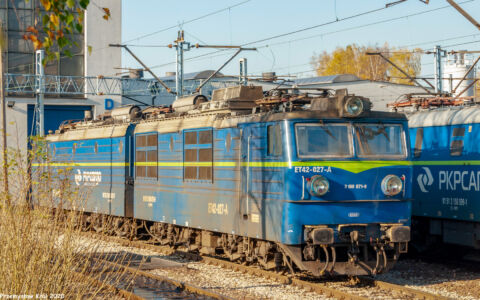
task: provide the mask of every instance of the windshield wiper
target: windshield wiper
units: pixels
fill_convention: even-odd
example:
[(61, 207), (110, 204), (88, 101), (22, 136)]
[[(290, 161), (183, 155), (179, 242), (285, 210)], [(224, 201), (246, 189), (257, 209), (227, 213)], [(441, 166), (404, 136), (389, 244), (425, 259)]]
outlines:
[(359, 145), (361, 152), (365, 153), (366, 154), (371, 154), (371, 150), (368, 142), (368, 138), (365, 133), (364, 130), (365, 128), (361, 126), (355, 126), (355, 132), (360, 141)]
[(320, 128), (324, 130), (327, 134), (335, 140), (337, 140), (337, 139), (329, 129), (325, 127), (327, 126), (325, 124), (323, 121), (319, 123), (321, 124), (320, 127)]
[(373, 140), (373, 138), (380, 134), (383, 134), (388, 142), (390, 142), (390, 139), (386, 130), (386, 129), (382, 122), (381, 124), (380, 121), (378, 127), (377, 125), (377, 130), (374, 130), (365, 126), (365, 127), (362, 126), (361, 134), (365, 141), (366, 140)]
[(377, 130), (377, 134), (380, 133), (382, 133), (384, 135), (388, 142), (390, 142), (390, 139), (385, 129), (385, 128), (384, 124), (380, 122), (380, 124), (381, 128)]
[(332, 133), (329, 129), (323, 126), (319, 127), (321, 128), (331, 137), (335, 140), (337, 140), (337, 139)]

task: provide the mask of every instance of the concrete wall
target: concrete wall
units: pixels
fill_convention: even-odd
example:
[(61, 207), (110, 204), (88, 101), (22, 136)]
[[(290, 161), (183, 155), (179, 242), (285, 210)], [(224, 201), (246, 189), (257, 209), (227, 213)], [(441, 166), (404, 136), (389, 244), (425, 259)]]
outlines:
[[(121, 1), (117, 0), (95, 0), (90, 2), (86, 15), (85, 38), (85, 76), (96, 76), (115, 77), (115, 73), (119, 72), (118, 68), (122, 67), (121, 59), (122, 49), (118, 48), (109, 47), (109, 44), (121, 44), (121, 28), (122, 22)], [(88, 96), (89, 99), (95, 106), (94, 114), (96, 115), (104, 113), (104, 102), (105, 98), (109, 98), (115, 101), (115, 106), (121, 105), (122, 101), (121, 96)], [(103, 19), (104, 12), (101, 7), (106, 7), (110, 9), (111, 17), (107, 20)], [(88, 46), (93, 50), (89, 53)]]

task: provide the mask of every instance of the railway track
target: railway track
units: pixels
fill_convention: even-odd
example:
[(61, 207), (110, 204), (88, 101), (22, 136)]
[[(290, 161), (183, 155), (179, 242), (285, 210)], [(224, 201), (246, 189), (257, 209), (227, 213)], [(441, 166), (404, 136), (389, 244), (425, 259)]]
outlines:
[[(243, 265), (217, 258), (206, 256), (175, 250), (168, 246), (162, 246), (149, 243), (145, 241), (132, 241), (117, 237), (88, 232), (85, 236), (109, 242), (113, 242), (126, 247), (131, 247), (153, 251), (165, 255), (171, 255), (175, 254), (189, 260), (202, 262), (208, 264), (277, 281), (283, 284), (288, 284), (328, 297), (339, 299), (352, 300), (369, 299), (373, 298), (386, 299), (449, 299), (449, 298), (410, 288), (382, 281), (369, 277), (361, 277), (334, 279), (329, 281), (306, 278), (295, 277), (261, 269), (255, 266), (251, 266)], [(132, 272), (136, 270), (137, 274), (148, 276), (149, 272), (138, 271), (137, 269), (130, 268)], [(215, 297), (225, 297), (218, 294), (210, 297), (217, 299), (227, 299)], [(194, 286), (193, 293), (197, 289), (202, 289)], [(161, 277), (164, 280), (172, 280), (170, 279)], [(186, 284), (182, 283), (177, 282), (177, 284)], [(368, 293), (364, 292), (368, 289)]]
[(107, 294), (110, 296), (115, 295), (121, 298), (129, 299), (134, 300), (143, 300), (144, 298), (137, 295), (125, 289), (117, 287), (104, 281), (101, 281), (95, 278), (90, 277), (80, 273), (77, 273), (78, 278), (83, 281), (93, 285), (102, 289), (96, 296), (102, 296), (102, 294)]
[(106, 282), (98, 282), (105, 284), (110, 290), (114, 290), (119, 295), (125, 298), (138, 300), (143, 299), (149, 299), (168, 298), (172, 297), (176, 299), (208, 299), (229, 300), (230, 298), (222, 295), (193, 285), (143, 271), (136, 267), (131, 267), (123, 262), (129, 262), (128, 258), (120, 260), (121, 262), (113, 261), (108, 256), (88, 258), (97, 262), (103, 264), (114, 271), (122, 273), (122, 277), (113, 284)]

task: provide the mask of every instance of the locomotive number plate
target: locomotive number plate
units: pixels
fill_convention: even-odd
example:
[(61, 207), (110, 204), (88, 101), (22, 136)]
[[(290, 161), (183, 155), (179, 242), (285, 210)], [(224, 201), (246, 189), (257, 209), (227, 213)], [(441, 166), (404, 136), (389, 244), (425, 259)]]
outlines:
[(208, 203), (208, 214), (227, 215), (228, 215), (228, 205), (225, 203)]
[(325, 172), (327, 173), (331, 173), (331, 168), (330, 166), (326, 167), (320, 166), (315, 166), (313, 167), (295, 167), (295, 173), (321, 173)]

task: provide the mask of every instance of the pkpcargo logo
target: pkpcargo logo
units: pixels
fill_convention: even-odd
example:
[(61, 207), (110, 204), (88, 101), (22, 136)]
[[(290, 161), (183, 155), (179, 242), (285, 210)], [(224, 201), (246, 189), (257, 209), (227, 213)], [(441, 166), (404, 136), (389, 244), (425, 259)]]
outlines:
[(417, 182), (421, 191), (425, 193), (429, 192), (428, 191), (426, 188), (426, 187), (430, 187), (433, 183), (434, 180), (431, 172), (429, 168), (427, 167), (422, 167), (425, 173), (423, 173), (419, 174), (417, 178)]
[(95, 186), (97, 186), (102, 180), (102, 173), (99, 171), (84, 171), (77, 169), (77, 173), (74, 177), (76, 185)]
[(456, 191), (456, 190), (471, 191), (480, 191), (480, 171), (446, 171), (439, 171), (439, 190)]

